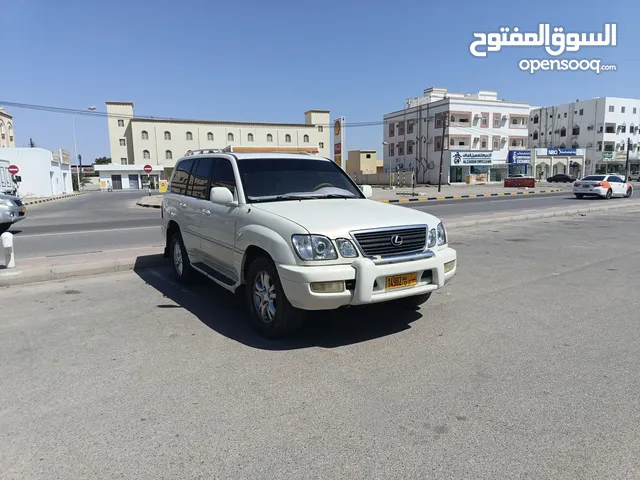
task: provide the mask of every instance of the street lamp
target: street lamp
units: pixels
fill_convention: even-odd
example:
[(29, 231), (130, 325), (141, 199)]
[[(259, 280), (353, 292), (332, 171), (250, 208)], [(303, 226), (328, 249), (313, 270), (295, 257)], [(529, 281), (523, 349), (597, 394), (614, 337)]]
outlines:
[[(77, 146), (76, 136), (75, 121), (75, 113), (73, 116), (73, 126), (74, 148), (74, 153), (77, 160), (79, 162), (77, 173), (78, 191), (80, 191), (81, 185), (80, 181), (81, 177), (80, 178), (81, 164), (81, 159), (78, 155)], [(89, 106), (87, 110), (92, 111), (96, 110), (96, 106)]]

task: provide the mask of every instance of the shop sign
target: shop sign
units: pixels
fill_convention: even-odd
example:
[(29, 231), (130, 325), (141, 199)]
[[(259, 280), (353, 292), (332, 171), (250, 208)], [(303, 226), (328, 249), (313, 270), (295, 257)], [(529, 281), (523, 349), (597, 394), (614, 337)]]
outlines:
[(531, 160), (531, 152), (528, 150), (510, 150), (508, 153), (508, 164), (530, 164)]
[(492, 151), (451, 151), (451, 166), (465, 166), (488, 165), (492, 164)]
[(577, 149), (571, 148), (548, 148), (547, 151), (547, 156), (576, 156), (577, 154)]

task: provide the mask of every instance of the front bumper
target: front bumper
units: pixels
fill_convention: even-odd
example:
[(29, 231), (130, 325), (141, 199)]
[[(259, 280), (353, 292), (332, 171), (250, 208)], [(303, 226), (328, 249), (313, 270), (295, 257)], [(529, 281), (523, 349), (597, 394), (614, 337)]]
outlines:
[[(350, 265), (315, 266), (277, 265), (279, 277), (288, 300), (296, 308), (307, 310), (330, 310), (342, 307), (378, 303), (431, 292), (441, 288), (452, 279), (457, 270), (457, 252), (451, 248), (434, 251), (433, 257), (399, 263), (377, 264), (367, 258), (358, 258)], [(386, 290), (386, 276), (417, 273), (418, 285)], [(319, 293), (311, 290), (311, 283), (344, 282), (348, 288), (338, 293)], [(449, 264), (454, 261), (452, 269), (445, 273), (445, 264)]]
[(0, 223), (15, 223), (26, 218), (27, 206), (16, 206), (8, 207), (0, 206)]

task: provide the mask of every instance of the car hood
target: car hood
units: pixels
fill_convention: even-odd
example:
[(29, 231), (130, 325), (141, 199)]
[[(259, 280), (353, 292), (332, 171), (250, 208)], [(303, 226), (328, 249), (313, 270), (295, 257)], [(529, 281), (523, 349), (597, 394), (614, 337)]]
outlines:
[(288, 219), (304, 227), (309, 233), (326, 235), (332, 238), (348, 235), (349, 231), (374, 228), (380, 228), (419, 224), (425, 224), (434, 229), (440, 221), (437, 217), (415, 209), (392, 205), (366, 199), (314, 199), (316, 200), (287, 201), (253, 204), (254, 208)]

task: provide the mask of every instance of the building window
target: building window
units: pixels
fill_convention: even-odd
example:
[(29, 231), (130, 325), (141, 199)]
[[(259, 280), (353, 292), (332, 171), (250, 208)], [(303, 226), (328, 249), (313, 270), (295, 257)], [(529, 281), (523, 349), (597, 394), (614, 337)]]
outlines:
[(172, 151), (170, 150), (166, 150), (165, 155), (165, 159), (170, 160), (173, 158), (172, 155)]
[(407, 144), (407, 154), (410, 155), (414, 153), (414, 146), (413, 141), (408, 141)]
[(536, 113), (536, 115), (534, 115), (533, 122), (534, 124), (538, 124), (539, 122), (539, 117)]
[(564, 112), (564, 116), (563, 114), (564, 118), (567, 118), (567, 112)]
[(405, 122), (403, 121), (404, 122), (399, 122), (398, 127), (398, 135), (403, 136), (405, 135)]
[(124, 139), (120, 139), (119, 141), (119, 145), (122, 146), (126, 146), (126, 140)]
[(318, 132), (322, 133), (323, 131), (323, 126), (318, 126)]
[(602, 151), (602, 142), (598, 141), (600, 142), (597, 142), (597, 151)]
[(500, 137), (498, 136), (493, 136), (492, 140), (492, 144), (493, 150), (499, 150), (500, 148)]
[(394, 137), (395, 135), (395, 124), (393, 123), (389, 123), (389, 137)]
[(566, 132), (567, 132), (565, 127), (562, 127), (560, 131), (560, 137), (564, 137), (566, 136)]
[(395, 154), (394, 149), (394, 145), (395, 144), (391, 143), (389, 145), (389, 156), (394, 156)]
[(583, 116), (584, 110), (585, 109), (580, 109), (579, 111), (579, 115), (582, 116)]
[(267, 135), (266, 139), (268, 143), (272, 143), (273, 142), (273, 138), (272, 134), (267, 134)]
[(488, 140), (484, 139), (481, 142), (481, 149), (486, 149), (487, 147), (487, 141)]
[(488, 121), (487, 117), (483, 115), (481, 118), (481, 126), (483, 127), (487, 127), (488, 125)]
[(186, 132), (186, 140), (191, 141), (193, 140), (193, 136), (192, 132)]
[(414, 125), (413, 121), (409, 121), (407, 127), (407, 133), (412, 134), (414, 130)]
[(611, 113), (615, 112), (614, 111), (614, 106), (609, 106), (608, 112), (609, 111)]
[(291, 136), (290, 134), (286, 134), (285, 137), (285, 142), (287, 143), (291, 143)]
[(324, 148), (324, 143), (322, 142), (319, 143), (319, 148), (322, 149)]
[(164, 139), (167, 140), (171, 140), (171, 133), (169, 131), (165, 131), (164, 134)]
[(564, 143), (563, 142), (560, 146), (560, 148), (566, 148), (566, 144)]
[(572, 148), (577, 149), (579, 148), (579, 144), (576, 142), (575, 141), (572, 145)]
[(517, 142), (514, 138), (511, 142), (511, 146), (514, 147), (516, 147), (517, 146)]
[(622, 106), (621, 109), (621, 113), (625, 113), (626, 109), (626, 107)]
[(371, 154), (366, 154), (366, 158), (369, 159), (371, 158)]
[(247, 141), (250, 142), (254, 142), (254, 135), (251, 133), (250, 132), (247, 136)]
[(580, 127), (577, 125), (575, 125), (572, 130), (572, 135), (579, 135), (580, 133)]
[(142, 140), (148, 140), (149, 138), (148, 132), (147, 131), (143, 131), (142, 130), (141, 135)]
[[(494, 114), (493, 123), (494, 128), (498, 128), (500, 127), (500, 123), (501, 117), (499, 113), (498, 114)], [(515, 119), (514, 120), (515, 122)]]
[(124, 127), (124, 120), (120, 119), (117, 121), (118, 127)]
[(309, 137), (308, 135), (304, 135), (303, 138), (303, 142), (305, 143), (309, 143)]
[(229, 133), (228, 132), (227, 139), (229, 142), (233, 142), (234, 141), (234, 137), (233, 133)]
[(126, 157), (122, 157), (121, 160), (121, 165), (127, 165), (127, 159)]
[(212, 132), (208, 132), (207, 135), (207, 139), (208, 141), (212, 141), (214, 140), (214, 136)]
[(533, 140), (537, 140), (539, 137), (538, 132), (536, 129), (533, 133), (533, 137), (532, 135)]
[(442, 137), (436, 137), (435, 140), (434, 145), (435, 151), (441, 151), (442, 149)]
[(637, 109), (635, 106), (633, 109), (633, 114), (636, 114), (637, 113)]
[(148, 150), (144, 150), (143, 153), (143, 159), (147, 160), (150, 159), (150, 152)]

